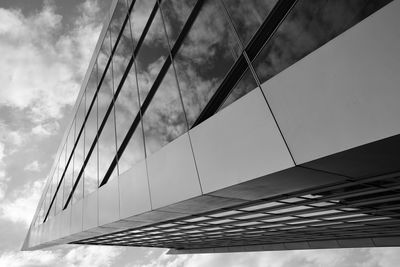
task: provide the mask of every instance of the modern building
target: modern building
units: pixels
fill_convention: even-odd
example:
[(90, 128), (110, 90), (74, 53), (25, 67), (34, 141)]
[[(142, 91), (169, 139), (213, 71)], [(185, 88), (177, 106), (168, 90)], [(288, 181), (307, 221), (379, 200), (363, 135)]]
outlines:
[(63, 139), (22, 249), (33, 250), (66, 243), (100, 245), (157, 247), (170, 248), (170, 253), (188, 253), (385, 246), (399, 246), (400, 240), (400, 0), (115, 0), (107, 17), (75, 106), (73, 118)]

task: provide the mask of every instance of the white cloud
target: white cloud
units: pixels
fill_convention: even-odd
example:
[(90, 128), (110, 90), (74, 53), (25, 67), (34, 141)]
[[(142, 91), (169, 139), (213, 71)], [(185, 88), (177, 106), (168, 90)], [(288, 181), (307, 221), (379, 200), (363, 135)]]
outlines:
[(33, 172), (39, 172), (42, 168), (42, 167), (36, 159), (35, 161), (33, 161), (24, 167), (24, 171), (25, 170)]
[(84, 267), (89, 266), (87, 267), (94, 266), (111, 266), (112, 262), (124, 251), (124, 248), (113, 247), (95, 246), (80, 246), (68, 252), (65, 256), (65, 260), (72, 266), (80, 266)]
[(44, 180), (40, 180), (32, 183), (25, 184), (22, 189), (13, 191), (12, 195), (0, 203), (0, 218), (10, 221), (14, 223), (23, 223), (26, 227), (30, 224), (37, 207), (39, 200), (43, 190)]
[(124, 250), (123, 248), (109, 247), (100, 247), (102, 246), (90, 247), (80, 246), (75, 248), (71, 245), (69, 245), (70, 249), (67, 247), (67, 253), (65, 253), (65, 249), (59, 249), (52, 251), (40, 251), (42, 250), (25, 252), (7, 251), (0, 255), (0, 266), (24, 267), (27, 266), (47, 266), (70, 267), (104, 267), (111, 266), (115, 260)]
[(52, 121), (54, 122), (43, 123), (36, 126), (32, 128), (32, 133), (39, 136), (48, 136), (57, 134), (59, 130), (60, 126), (58, 122), (56, 121)]
[(0, 90), (0, 104), (5, 105), (27, 111), (33, 122), (41, 122), (49, 118), (61, 118), (63, 108), (67, 105), (72, 105), (75, 101), (82, 78), (87, 66), (100, 30), (100, 23), (95, 20), (96, 1), (86, 1), (81, 8), (83, 15), (77, 19), (75, 25), (68, 30), (61, 22), (63, 17), (55, 13), (55, 9), (47, 3), (41, 11), (30, 16), (26, 17), (19, 11), (0, 8), (0, 49), (2, 53), (2, 59), (0, 63), (0, 82), (5, 89)]

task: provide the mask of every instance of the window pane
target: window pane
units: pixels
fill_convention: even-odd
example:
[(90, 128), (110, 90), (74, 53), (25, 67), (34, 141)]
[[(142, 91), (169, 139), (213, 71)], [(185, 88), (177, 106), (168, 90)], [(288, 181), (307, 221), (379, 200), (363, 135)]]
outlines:
[(256, 88), (257, 88), (257, 84), (249, 68), (247, 68), (247, 69), (240, 79), (234, 87), (222, 105), (219, 110), (223, 109), (224, 108), (237, 100), (249, 92)]
[(261, 25), (274, 6), (278, 0), (223, 0), (226, 8), (237, 32), (239, 37), (245, 46), (257, 30)]
[(132, 35), (135, 46), (140, 38), (140, 37), (147, 22), (151, 12), (154, 6), (156, 1), (154, 0), (136, 0), (134, 4), (133, 9), (130, 16), (130, 20), (132, 32)]
[(57, 214), (62, 210), (63, 206), (63, 191), (64, 179), (61, 183), (59, 190), (57, 194), (56, 201), (56, 214)]
[(101, 86), (98, 93), (98, 124), (100, 128), (100, 126), (104, 119), (104, 117), (112, 101), (113, 95), (112, 71), (112, 68), (109, 68)]
[(86, 88), (86, 109), (90, 109), (89, 108), (93, 100), (95, 93), (97, 89), (98, 82), (97, 81), (97, 64), (94, 64), (94, 66)]
[(163, 12), (163, 14), (171, 48), (172, 48), (182, 29), (188, 17), (196, 2), (196, 0), (188, 0), (184, 1), (178, 0), (166, 0), (161, 2), (161, 9)]
[(118, 149), (124, 139), (126, 134), (138, 113), (140, 104), (139, 103), (138, 92), (135, 74), (134, 66), (133, 65), (118, 96), (115, 103), (116, 117), (117, 141), (117, 145)]
[(111, 42), (110, 33), (111, 32), (107, 31), (104, 38), (103, 43), (100, 49), (97, 61), (98, 71), (98, 81), (99, 83), (104, 72), (109, 58), (111, 54)]
[(121, 157), (118, 162), (119, 173), (121, 174), (123, 173), (132, 167), (136, 163), (145, 158), (144, 145), (142, 126), (140, 122), (131, 138)]
[(169, 54), (168, 46), (165, 33), (160, 14), (158, 11), (151, 25), (144, 41), (139, 51), (136, 61), (138, 82), (139, 82), (140, 98), (143, 102), (155, 80), (165, 60)]
[(66, 141), (66, 156), (67, 162), (72, 152), (74, 146), (75, 138), (75, 120), (74, 120), (69, 131)]
[(143, 117), (143, 123), (145, 138), (147, 155), (150, 155), (182, 134), (187, 131), (187, 124), (182, 104), (177, 86), (175, 74), (171, 66), (165, 76), (152, 100)]
[(254, 61), (254, 66), (260, 79), (261, 83), (269, 79), (296, 62), (355, 24), (386, 4), (391, 1), (347, 0), (329, 0), (325, 1), (313, 0), (300, 0), (292, 10), (272, 38), (263, 49)]
[(76, 136), (78, 135), (81, 129), (82, 128), (86, 113), (86, 108), (85, 94), (83, 94), (81, 99), (77, 110), (75, 119), (76, 123)]
[[(59, 190), (58, 190), (55, 202), (56, 208), (55, 206), (55, 211), (57, 215), (62, 209), (62, 199), (63, 191), (61, 186)], [(56, 169), (55, 173), (57, 177), (57, 187), (60, 182), (61, 174), (62, 176), (62, 171), (60, 167), (59, 168), (60, 163), (63, 159), (60, 158), (58, 165)]]
[(114, 108), (113, 108), (100, 135), (98, 143), (99, 151), (99, 179), (100, 183), (103, 180), (104, 176), (109, 168), (111, 163), (115, 156), (116, 152), (115, 124), (114, 115)]
[(97, 112), (97, 99), (95, 99), (95, 101), (90, 112), (88, 116), (88, 118), (85, 124), (85, 153), (87, 153), (91, 147), (97, 134), (98, 129)]
[(218, 87), (238, 55), (238, 44), (234, 41), (232, 29), (220, 9), (220, 6), (214, 1), (207, 1), (202, 8), (182, 46), (176, 57), (176, 64), (179, 83), (182, 93), (185, 109), (189, 123), (189, 127), (193, 124), (197, 117), (210, 99)]
[(115, 8), (114, 13), (111, 19), (109, 29), (110, 27), (111, 35), (112, 46), (114, 46), (120, 31), (121, 31), (122, 26), (127, 14), (126, 0), (118, 0), (117, 4)]
[(114, 84), (115, 92), (118, 87), (122, 77), (125, 71), (133, 53), (133, 45), (131, 35), (130, 26), (131, 25), (127, 24), (124, 29), (120, 39), (117, 47), (113, 56), (113, 66)]
[[(73, 185), (75, 184), (84, 162), (85, 155), (84, 138), (84, 131), (79, 139), (79, 140), (75, 149), (74, 156), (74, 165), (73, 163), (74, 169), (74, 174)], [(82, 182), (84, 178), (84, 174), (82, 174), (82, 177), (80, 177), (79, 185), (77, 187), (74, 192), (73, 197), (73, 201), (81, 199), (83, 196), (83, 184)]]
[(89, 160), (85, 168), (84, 190), (84, 195), (85, 197), (96, 190), (98, 186), (98, 150), (97, 145), (96, 145), (90, 156)]

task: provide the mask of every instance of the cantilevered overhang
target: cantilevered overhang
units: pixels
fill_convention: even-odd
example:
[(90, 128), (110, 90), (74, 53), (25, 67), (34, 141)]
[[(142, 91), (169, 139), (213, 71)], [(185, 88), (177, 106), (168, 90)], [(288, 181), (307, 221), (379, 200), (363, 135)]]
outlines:
[(22, 249), (29, 250), (67, 243), (104, 245), (162, 247), (173, 249), (172, 253), (229, 252), (238, 251), (383, 246), (398, 246), (400, 233), (400, 181), (398, 177), (400, 173), (400, 125), (398, 121), (400, 110), (399, 70), (400, 66), (400, 30), (398, 26), (399, 0), (388, 5), (265, 83), (178, 138), (121, 175), (109, 181), (93, 193), (72, 205), (41, 225), (31, 227)]

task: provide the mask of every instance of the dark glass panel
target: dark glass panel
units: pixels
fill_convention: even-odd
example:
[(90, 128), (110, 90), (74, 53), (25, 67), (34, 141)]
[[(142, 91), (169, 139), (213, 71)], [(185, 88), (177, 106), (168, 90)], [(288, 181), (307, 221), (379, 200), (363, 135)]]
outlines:
[(172, 66), (171, 66), (165, 76), (146, 111), (143, 117), (143, 124), (145, 139), (147, 156), (153, 153), (182, 134), (187, 131), (187, 124), (177, 85), (175, 75)]
[(132, 32), (132, 35), (135, 46), (140, 38), (141, 35), (151, 13), (151, 12), (155, 5), (156, 1), (154, 0), (136, 0), (134, 4), (133, 9), (130, 16), (130, 20)]
[(111, 54), (111, 43), (110, 32), (107, 30), (101, 47), (99, 53), (97, 60), (98, 72), (98, 82), (102, 81), (101, 80), (101, 78), (104, 72), (108, 61)]
[(96, 145), (90, 156), (89, 160), (85, 168), (84, 190), (84, 195), (85, 197), (89, 194), (93, 192), (97, 189), (99, 183), (98, 182), (98, 150), (97, 145)]
[(118, 0), (113, 15), (111, 19), (109, 28), (111, 33), (111, 37), (112, 47), (114, 46), (118, 37), (119, 33), (121, 30), (128, 11), (126, 4), (126, 0)]
[(99, 137), (98, 143), (99, 153), (98, 158), (99, 156), (99, 179), (100, 183), (103, 180), (104, 176), (109, 168), (111, 163), (115, 156), (116, 152), (116, 145), (115, 140), (116, 142), (115, 131), (115, 123), (114, 108), (113, 108)]
[(144, 144), (142, 126), (140, 122), (134, 133), (130, 139), (128, 144), (118, 162), (119, 173), (121, 174), (128, 170), (129, 169), (134, 166), (134, 164), (140, 161), (145, 158)]
[(220, 84), (226, 74), (234, 62), (238, 52), (238, 44), (234, 41), (232, 29), (229, 24), (216, 1), (207, 1), (202, 8), (182, 46), (177, 55), (176, 60), (177, 73), (186, 112), (190, 126), (192, 125), (200, 113), (212, 96)]
[(83, 94), (78, 107), (75, 118), (76, 136), (77, 139), (78, 137), (78, 135), (81, 130), (82, 127), (85, 119), (86, 113), (86, 107), (85, 94)]
[[(73, 184), (75, 184), (84, 162), (85, 155), (84, 136), (84, 132), (82, 132), (82, 134), (78, 141), (74, 154), (74, 162), (73, 167), (74, 165), (74, 175)], [(84, 173), (83, 173), (79, 180), (81, 180), (79, 182), (80, 186), (77, 186), (74, 192), (73, 196), (73, 200), (78, 200), (82, 198), (83, 196), (83, 187)]]
[(117, 142), (118, 149), (125, 137), (127, 132), (132, 124), (139, 111), (140, 104), (139, 102), (137, 85), (135, 71), (133, 65), (115, 102), (116, 120)]
[(166, 37), (165, 32), (159, 11), (158, 11), (151, 25), (144, 41), (139, 51), (138, 55), (136, 59), (137, 75), (139, 87), (140, 98), (143, 102), (155, 80), (165, 60), (169, 54), (168, 46)]
[(69, 131), (68, 135), (66, 139), (66, 159), (68, 160), (72, 152), (74, 146), (75, 140), (75, 120), (74, 120)]
[(278, 0), (223, 0), (223, 1), (231, 19), (237, 32), (239, 37), (245, 46), (266, 18)]
[(94, 66), (86, 88), (86, 109), (88, 110), (92, 102), (97, 89), (98, 82), (97, 81), (97, 64), (94, 65)]
[(100, 128), (100, 126), (109, 107), (112, 102), (113, 94), (112, 70), (112, 68), (109, 68), (104, 79), (102, 84), (98, 92), (98, 124)]
[[(72, 155), (72, 157), (66, 169), (64, 177), (64, 186), (63, 199), (64, 197), (63, 203), (65, 204), (68, 198), (71, 191), (74, 177), (74, 155)], [(75, 130), (75, 120), (70, 130), (67, 140), (68, 140), (66, 148), (67, 148), (67, 155), (68, 159), (70, 157), (70, 153), (72, 149), (74, 143), (70, 140), (74, 140)]]
[(118, 87), (122, 77), (125, 71), (133, 53), (133, 45), (131, 35), (130, 26), (131, 25), (127, 24), (124, 29), (116, 49), (113, 58), (113, 66), (114, 84), (115, 92)]
[(252, 73), (248, 67), (247, 69), (240, 79), (231, 91), (220, 108), (219, 110), (220, 110), (231, 104), (249, 92), (256, 88), (257, 88), (257, 84), (254, 78)]
[(269, 79), (296, 62), (366, 17), (391, 1), (353, 0), (329, 0), (325, 1), (315, 0), (300, 0), (295, 6), (269, 42), (266, 45), (254, 61), (254, 66), (262, 84)]
[(172, 48), (182, 29), (196, 2), (196, 0), (189, 0), (185, 1), (177, 0), (164, 0), (161, 4), (161, 8), (165, 22), (165, 24), (171, 47)]
[(88, 118), (85, 124), (85, 153), (87, 154), (91, 147), (94, 141), (98, 131), (97, 111), (97, 97), (88, 116)]

